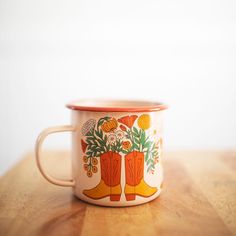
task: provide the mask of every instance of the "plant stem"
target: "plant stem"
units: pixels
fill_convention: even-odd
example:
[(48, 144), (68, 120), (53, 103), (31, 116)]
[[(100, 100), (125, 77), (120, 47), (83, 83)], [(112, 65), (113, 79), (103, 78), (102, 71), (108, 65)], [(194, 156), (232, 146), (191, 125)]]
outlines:
[(142, 145), (141, 141), (142, 131), (144, 130), (140, 130), (139, 143), (139, 150), (141, 153), (142, 149)]
[(91, 161), (92, 157), (90, 157), (89, 160), (89, 169), (91, 172), (92, 166)]
[[(132, 131), (132, 127), (131, 126), (130, 131), (132, 143), (134, 143), (134, 136)], [(132, 146), (133, 151), (134, 149), (132, 144)]]

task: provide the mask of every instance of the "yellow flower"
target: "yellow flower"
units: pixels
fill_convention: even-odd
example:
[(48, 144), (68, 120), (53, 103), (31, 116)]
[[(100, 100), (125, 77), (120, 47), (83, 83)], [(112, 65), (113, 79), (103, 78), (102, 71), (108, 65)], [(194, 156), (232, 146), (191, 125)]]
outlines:
[(148, 114), (145, 114), (141, 115), (138, 119), (138, 125), (141, 129), (145, 130), (149, 128), (150, 128), (151, 118), (150, 120), (150, 115)]

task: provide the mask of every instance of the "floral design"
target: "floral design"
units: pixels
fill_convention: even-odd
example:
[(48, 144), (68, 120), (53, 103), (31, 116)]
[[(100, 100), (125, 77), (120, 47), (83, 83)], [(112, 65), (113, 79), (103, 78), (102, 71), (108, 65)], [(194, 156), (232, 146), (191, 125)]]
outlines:
[[(82, 150), (85, 155), (83, 158), (85, 171), (87, 171), (87, 175), (90, 177), (98, 171), (96, 166), (98, 162), (97, 157), (98, 159), (101, 155), (110, 151), (117, 153), (123, 154), (127, 154), (135, 151), (143, 153), (145, 162), (147, 166), (147, 172), (154, 175), (155, 166), (158, 162), (160, 154), (161, 144), (161, 140), (153, 141), (151, 137), (145, 132), (150, 128), (151, 120), (149, 114), (143, 114), (138, 117), (137, 115), (124, 116), (116, 120), (114, 117), (104, 117), (99, 119), (97, 123), (95, 119), (91, 119), (85, 122), (82, 128), (82, 134), (85, 138), (81, 140), (81, 146)], [(137, 125), (134, 125), (136, 121), (137, 121)]]
[(136, 115), (132, 115), (130, 116), (126, 116), (119, 119), (118, 120), (119, 122), (125, 125), (129, 128), (131, 128), (133, 125), (138, 116)]
[(82, 133), (83, 137), (81, 141), (81, 148), (84, 154), (83, 159), (84, 165), (84, 169), (87, 173), (87, 177), (91, 177), (98, 172), (98, 157), (100, 163), (99, 170), (101, 177), (100, 182), (92, 188), (83, 190), (83, 194), (89, 198), (97, 200), (106, 197), (110, 197), (110, 201), (119, 201), (122, 193), (121, 179), (122, 153), (124, 157), (125, 184), (124, 189), (125, 197), (127, 201), (131, 201), (135, 200), (136, 196), (146, 197), (147, 198), (153, 195), (158, 191), (157, 187), (153, 187), (146, 183), (144, 175), (145, 166), (146, 164), (147, 174), (154, 174), (156, 165), (159, 161), (161, 147), (162, 143), (161, 139), (157, 139), (157, 133), (149, 135), (148, 129), (150, 129), (151, 121), (149, 114), (143, 114), (139, 116), (136, 115), (124, 116), (118, 119), (108, 116), (100, 118), (97, 122), (92, 119), (88, 120), (82, 127)]
[[(88, 177), (92, 177), (93, 173), (96, 173), (98, 170), (96, 166), (98, 164), (98, 160), (95, 158), (93, 158), (89, 159), (88, 157), (84, 156), (83, 159), (84, 163), (88, 163), (89, 164), (84, 164), (84, 170), (87, 171), (87, 175)], [(90, 163), (87, 162), (90, 161)]]
[(110, 134), (108, 137), (108, 141), (111, 145), (115, 144), (116, 140), (116, 135), (114, 134)]
[(122, 131), (126, 131), (127, 130), (125, 126), (123, 125), (121, 125), (119, 126)]
[(129, 141), (126, 141), (122, 142), (122, 148), (125, 150), (129, 150), (131, 147), (131, 142)]
[(145, 114), (141, 115), (138, 119), (138, 125), (141, 129), (146, 130), (150, 128), (150, 116), (148, 114)]
[(124, 137), (125, 136), (123, 131), (119, 130), (118, 131), (117, 130), (115, 134), (117, 138), (117, 139), (122, 140)]
[(115, 118), (110, 119), (112, 120), (107, 121), (102, 124), (101, 128), (103, 131), (108, 133), (113, 131), (117, 128), (118, 124)]

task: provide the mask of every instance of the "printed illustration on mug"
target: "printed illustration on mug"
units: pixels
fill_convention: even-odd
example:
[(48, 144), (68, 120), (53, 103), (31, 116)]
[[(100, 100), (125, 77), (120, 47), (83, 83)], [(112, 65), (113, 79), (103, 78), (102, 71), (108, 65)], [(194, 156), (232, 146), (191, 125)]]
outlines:
[[(126, 181), (124, 190), (125, 196), (127, 201), (135, 200), (136, 195), (143, 197), (149, 197), (157, 192), (157, 188), (149, 186), (144, 179), (144, 173), (145, 165), (148, 174), (155, 174), (156, 165), (159, 161), (162, 148), (162, 139), (157, 137), (156, 130), (153, 131), (153, 136), (147, 133), (151, 126), (151, 118), (149, 114), (143, 114), (139, 116), (133, 115), (121, 117), (117, 119), (113, 117), (102, 117), (97, 121), (94, 119), (90, 119), (85, 122), (82, 127), (82, 132), (81, 147), (84, 154), (83, 159), (84, 165), (84, 169), (87, 173), (87, 176), (91, 178), (95, 174), (100, 174), (101, 178), (99, 184), (93, 188), (84, 190), (83, 194), (92, 199), (101, 199), (109, 196), (111, 201), (119, 201), (121, 196), (122, 190), (120, 182), (121, 178), (121, 160), (124, 156), (125, 166), (125, 177)], [(97, 165), (100, 160), (100, 168), (99, 172)]]

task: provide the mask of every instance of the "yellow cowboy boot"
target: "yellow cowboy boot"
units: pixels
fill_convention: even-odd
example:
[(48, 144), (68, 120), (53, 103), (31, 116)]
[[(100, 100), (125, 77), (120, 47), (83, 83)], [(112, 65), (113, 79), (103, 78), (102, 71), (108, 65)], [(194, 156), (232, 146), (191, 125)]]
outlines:
[(126, 179), (125, 192), (126, 200), (129, 201), (135, 200), (137, 194), (138, 195), (144, 197), (149, 197), (156, 193), (158, 188), (149, 186), (144, 180), (144, 153), (135, 151), (133, 151), (125, 156), (125, 167)]
[(83, 193), (84, 194), (88, 197), (94, 199), (100, 199), (109, 196), (111, 201), (118, 201), (120, 200), (121, 192), (120, 177), (121, 179), (121, 156), (117, 153), (109, 151), (109, 152), (102, 154), (100, 158), (101, 174), (101, 178), (100, 182), (97, 186), (93, 188), (88, 190), (84, 190)]

